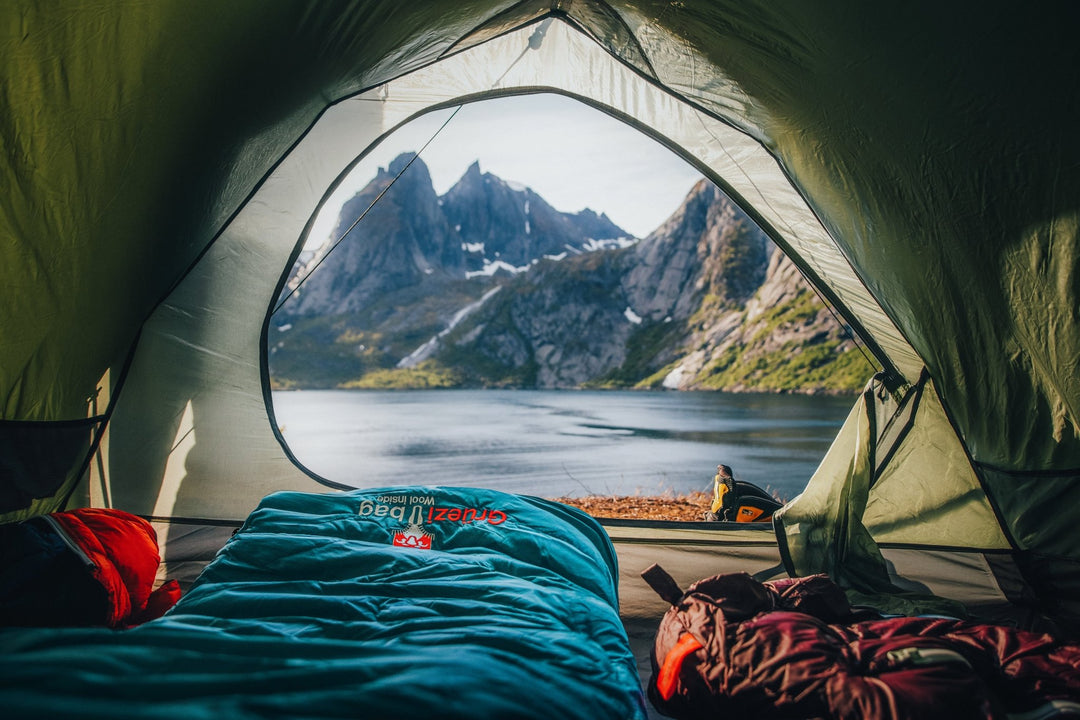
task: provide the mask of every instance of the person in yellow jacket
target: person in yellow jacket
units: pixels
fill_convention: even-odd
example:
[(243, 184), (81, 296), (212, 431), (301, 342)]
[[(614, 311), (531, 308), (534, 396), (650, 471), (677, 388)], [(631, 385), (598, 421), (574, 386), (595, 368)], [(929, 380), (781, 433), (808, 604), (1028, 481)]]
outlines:
[(713, 480), (713, 497), (709, 509), (704, 515), (703, 519), (708, 522), (722, 521), (735, 522), (767, 522), (771, 520), (773, 512), (781, 507), (782, 502), (757, 486), (746, 482), (738, 482), (733, 479), (733, 472), (729, 466), (719, 464)]
[(724, 495), (732, 490), (733, 482), (733, 475), (730, 467), (722, 464), (718, 464), (716, 474), (713, 479), (713, 498), (708, 512), (714, 517), (705, 519), (719, 520), (723, 504)]

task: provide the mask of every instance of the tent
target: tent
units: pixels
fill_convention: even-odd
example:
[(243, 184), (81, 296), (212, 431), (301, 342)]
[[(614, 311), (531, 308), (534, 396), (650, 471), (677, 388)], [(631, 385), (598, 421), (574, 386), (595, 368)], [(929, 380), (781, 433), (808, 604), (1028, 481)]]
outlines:
[[(270, 311), (319, 206), (356, 160), (394, 128), (425, 111), (507, 94), (553, 91), (580, 100), (649, 134), (695, 165), (753, 216), (856, 332), (880, 366), (806, 491), (778, 517), (776, 536), (743, 530), (608, 524), (628, 576), (658, 559), (684, 582), (730, 567), (754, 570), (782, 560), (791, 573), (830, 571), (858, 591), (922, 588), (975, 606), (1001, 604), (1075, 630), (1080, 614), (1080, 545), (1073, 534), (1080, 501), (1080, 145), (1080, 48), (1073, 37), (1080, 12), (1074, 3), (789, 3), (711, 0), (433, 0), (429, 2), (218, 2), (107, 0), (57, 3), (11, 0), (1, 9), (0, 242), (0, 514), (6, 523), (72, 505), (116, 507), (156, 519), (173, 572), (197, 558), (271, 490), (326, 490), (296, 465), (275, 431), (264, 349)], [(628, 618), (650, 593), (626, 582), (621, 600)]]

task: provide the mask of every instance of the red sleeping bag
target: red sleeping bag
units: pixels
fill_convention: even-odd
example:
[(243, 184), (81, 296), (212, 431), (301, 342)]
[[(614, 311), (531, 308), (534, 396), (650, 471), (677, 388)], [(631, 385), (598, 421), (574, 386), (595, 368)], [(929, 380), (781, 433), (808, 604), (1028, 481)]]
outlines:
[(155, 590), (154, 585), (160, 559), (156, 535), (149, 522), (133, 514), (111, 509), (82, 508), (34, 518), (18, 524), (0, 526), (0, 624), (26, 626), (104, 625), (115, 628), (132, 626), (161, 615), (180, 598), (180, 589), (176, 581), (170, 581)]

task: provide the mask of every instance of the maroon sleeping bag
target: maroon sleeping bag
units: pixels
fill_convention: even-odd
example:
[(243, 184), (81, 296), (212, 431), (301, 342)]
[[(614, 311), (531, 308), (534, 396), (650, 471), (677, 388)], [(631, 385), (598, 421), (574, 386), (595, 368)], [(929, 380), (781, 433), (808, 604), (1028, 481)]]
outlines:
[(652, 654), (653, 675), (648, 687), (649, 699), (660, 712), (678, 718), (831, 718), (846, 720), (959, 720), (967, 718), (1006, 718), (1007, 714), (1037, 710), (1040, 718), (1080, 716), (1080, 646), (1059, 642), (1050, 635), (940, 617), (902, 617), (870, 619), (850, 606), (842, 590), (824, 575), (761, 583), (742, 573), (716, 576), (694, 583), (685, 594), (659, 566), (652, 566), (642, 576), (672, 606), (660, 624)]

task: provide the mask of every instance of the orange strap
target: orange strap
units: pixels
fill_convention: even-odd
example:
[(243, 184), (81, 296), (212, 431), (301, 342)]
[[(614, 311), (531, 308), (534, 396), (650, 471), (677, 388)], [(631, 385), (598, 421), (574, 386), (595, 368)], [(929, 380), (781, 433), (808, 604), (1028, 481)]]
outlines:
[(676, 644), (666, 655), (657, 677), (656, 686), (663, 700), (669, 700), (674, 694), (677, 687), (681, 668), (686, 656), (702, 648), (702, 644), (692, 635), (688, 633), (683, 633)]

